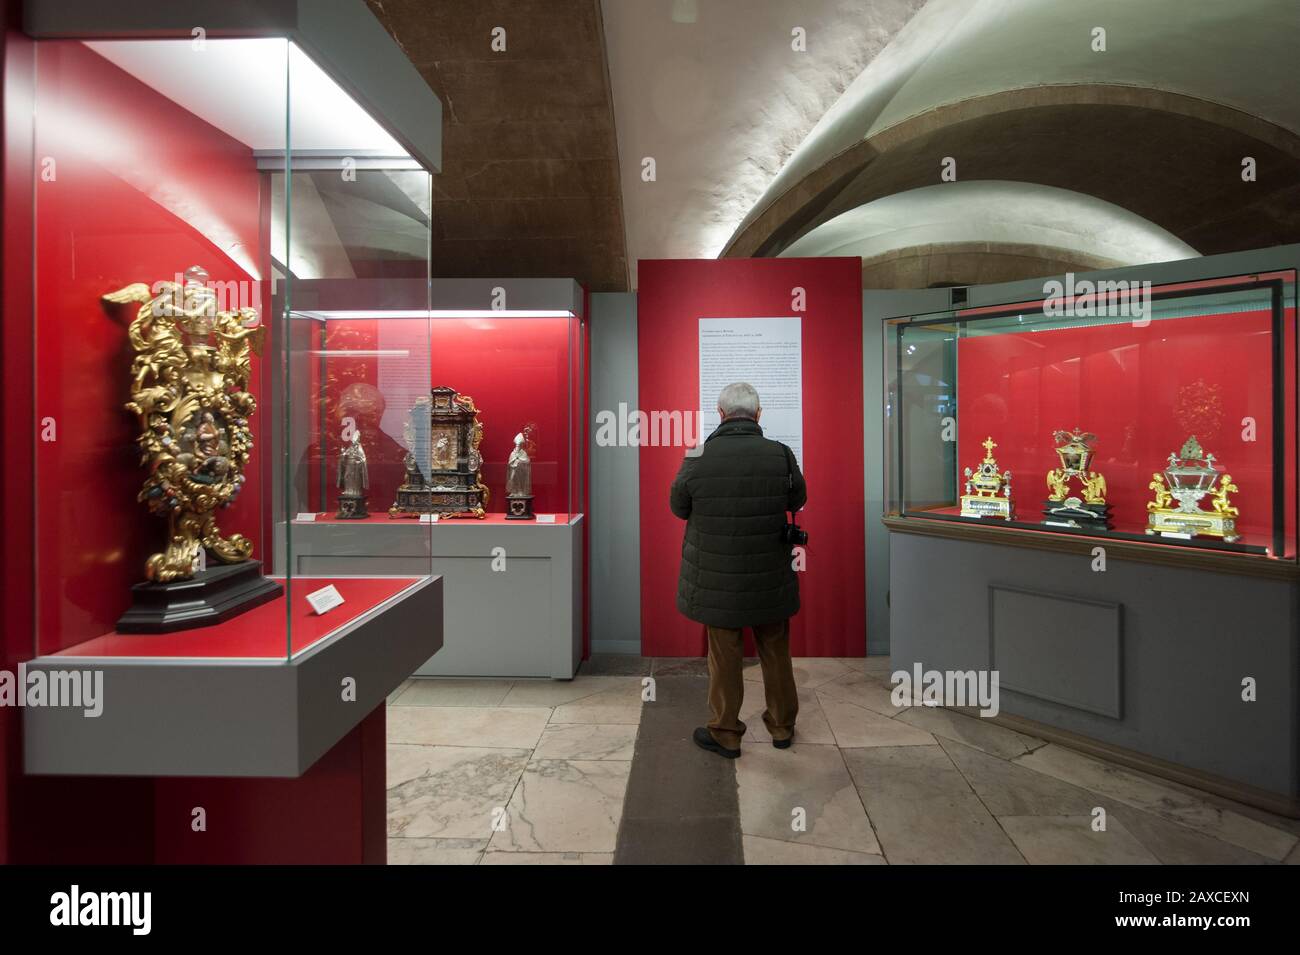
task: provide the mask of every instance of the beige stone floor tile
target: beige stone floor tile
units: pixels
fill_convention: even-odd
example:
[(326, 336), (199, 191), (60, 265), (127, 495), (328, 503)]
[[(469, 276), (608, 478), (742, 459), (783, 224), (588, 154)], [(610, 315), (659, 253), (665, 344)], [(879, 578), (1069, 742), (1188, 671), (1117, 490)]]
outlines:
[(1049, 744), (1014, 760), (1016, 764), (1054, 777), (1201, 832), (1276, 861), (1284, 859), (1297, 843), (1297, 836), (1232, 810), (1222, 808), (1185, 789), (1168, 785), (1153, 777), (1090, 757), (1055, 744)]
[(887, 864), (880, 854), (859, 852), (756, 836), (744, 835), (742, 839), (745, 863), (749, 865), (878, 865)]
[(573, 703), (598, 695), (621, 689), (633, 697), (640, 689), (640, 678), (616, 676), (585, 676), (580, 674), (570, 681), (550, 680), (517, 680), (499, 705), (507, 707), (554, 707)]
[(509, 803), (503, 828), (492, 833), (489, 851), (558, 852), (585, 852), (610, 853), (614, 852), (631, 763), (626, 761), (594, 760), (535, 759), (529, 762)]
[(637, 724), (551, 723), (543, 732), (534, 754), (534, 759), (621, 760), (632, 760), (638, 729)]
[(1088, 814), (1097, 806), (1110, 810), (1117, 802), (1052, 777), (1031, 770), (954, 740), (940, 738), (939, 743), (960, 773), (993, 815), (1041, 815), (1058, 816)]
[(891, 718), (897, 717), (909, 708), (895, 706), (891, 698), (891, 691), (877, 676), (870, 673), (851, 673), (845, 676), (834, 679), (817, 687), (816, 692), (820, 699), (831, 698), (855, 704)]
[(1021, 864), (1025, 860), (938, 744), (929, 746), (882, 747), (844, 750), (844, 757), (873, 824), (883, 855), (892, 864)]
[(835, 743), (842, 748), (851, 748), (883, 746), (933, 745), (936, 740), (930, 733), (896, 719), (892, 719), (861, 706), (829, 696), (822, 700), (822, 709), (833, 733)]
[(657, 696), (657, 682), (653, 675), (627, 677), (616, 677), (618, 683), (578, 702), (593, 702), (598, 704), (615, 703), (631, 705), (654, 701)]
[(543, 707), (521, 708), (454, 706), (405, 706), (390, 708), (387, 717), (387, 739), (389, 743), (530, 749), (535, 747), (551, 715), (551, 709)]
[(494, 850), (484, 854), (480, 863), (484, 865), (613, 865), (613, 853), (571, 852), (536, 852), (502, 851)]
[(388, 832), (389, 836), (480, 839), (491, 837), (495, 815), (506, 807), (528, 762), (530, 751), (525, 749), (484, 748), (390, 744), (387, 749), (387, 804)]
[[(795, 729), (796, 738), (802, 743), (825, 744), (834, 744), (835, 740), (829, 724), (826, 720), (820, 700), (813, 689), (798, 689), (799, 709)], [(747, 683), (744, 702), (741, 711), (741, 719), (747, 726), (746, 741), (757, 744), (770, 744), (771, 736), (762, 719), (762, 714), (766, 708), (765, 698), (761, 687)]]
[(440, 706), (495, 706), (501, 703), (513, 685), (513, 681), (500, 679), (468, 679), (417, 677), (411, 679), (411, 685), (393, 702), (393, 706), (417, 705)]
[(550, 720), (554, 723), (640, 724), (643, 705), (638, 694), (630, 694), (625, 687), (604, 691), (571, 703), (555, 707)]
[(898, 720), (928, 731), (936, 736), (961, 742), (997, 757), (1009, 760), (1045, 745), (1045, 741), (991, 723), (982, 717), (966, 715), (943, 708), (921, 706), (908, 708), (897, 716)]
[(1264, 809), (1244, 804), (1214, 793), (1207, 792), (1173, 780), (1159, 779), (1161, 783), (1172, 789), (1197, 798), (1212, 806), (1237, 813), (1276, 829), (1290, 833), (1300, 839), (1300, 819), (1277, 815)]
[(867, 666), (867, 659), (864, 657), (838, 657), (834, 659), (847, 668), (856, 672), (864, 672)]
[[(840, 752), (835, 746), (800, 743), (798, 736), (790, 749), (777, 750), (769, 746), (749, 747), (736, 763), (736, 779), (739, 801), (742, 834), (869, 853), (879, 852), (878, 843)], [(804, 831), (794, 829), (795, 810), (802, 810)]]
[(1127, 806), (1113, 804), (1107, 813), (1110, 819), (1117, 820), (1163, 864), (1176, 865), (1247, 865), (1270, 864), (1272, 860), (1200, 832), (1172, 822), (1150, 813)]
[[(854, 674), (857, 672), (836, 658), (797, 657), (792, 660), (796, 686), (800, 688), (814, 689), (836, 678)], [(744, 677), (747, 682), (762, 682), (761, 667), (756, 659), (753, 664), (744, 668)]]
[(403, 681), (392, 691), (387, 695), (386, 702), (391, 705), (404, 691), (410, 687), (412, 681), (409, 679)]
[(941, 745), (986, 806), (996, 817), (1038, 815), (1051, 816), (1090, 815), (1096, 806), (1105, 809), (1109, 819), (1116, 819), (1161, 862), (1167, 864), (1257, 864), (1269, 861), (1262, 856), (1124, 804), (1113, 798), (1088, 791), (1050, 776), (1033, 771), (954, 741), (941, 739)]
[(1001, 816), (998, 821), (1030, 864), (1096, 865), (1100, 864), (1135, 865), (1159, 864), (1158, 859), (1150, 852), (1116, 819), (1108, 818), (1105, 831), (1093, 831), (1091, 815), (1067, 816)]
[(473, 865), (477, 863), (488, 843), (488, 839), (423, 838), (388, 838), (387, 843), (388, 865)]

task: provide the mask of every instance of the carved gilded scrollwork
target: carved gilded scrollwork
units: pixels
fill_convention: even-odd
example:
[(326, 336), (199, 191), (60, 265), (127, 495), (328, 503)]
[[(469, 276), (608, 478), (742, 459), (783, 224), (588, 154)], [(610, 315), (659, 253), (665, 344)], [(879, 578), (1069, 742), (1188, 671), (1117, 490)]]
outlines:
[(264, 332), (252, 307), (221, 312), (205, 271), (196, 265), (187, 271), (181, 282), (136, 283), (102, 297), (113, 304), (142, 303), (127, 333), (133, 349), (131, 399), (124, 407), (138, 417), (140, 432), (137, 442), (147, 474), (137, 500), (169, 522), (165, 549), (147, 558), (146, 579), (162, 583), (194, 577), (202, 547), (227, 564), (250, 559), (253, 543), (240, 534), (222, 535), (215, 519), (215, 511), (235, 501), (246, 480), (244, 472), (254, 445), (249, 423), (257, 404), (249, 389), (252, 354), (260, 352)]

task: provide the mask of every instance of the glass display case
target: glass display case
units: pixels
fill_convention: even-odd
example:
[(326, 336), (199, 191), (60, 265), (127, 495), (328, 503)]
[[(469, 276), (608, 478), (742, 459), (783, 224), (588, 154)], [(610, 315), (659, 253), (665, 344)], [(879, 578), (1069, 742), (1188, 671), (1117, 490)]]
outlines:
[[(290, 375), (308, 398), (295, 404), (288, 430), (292, 470), (285, 483), (288, 555), (297, 574), (316, 576), (433, 573), (444, 580), (447, 639), (437, 655), (416, 672), (430, 675), (572, 677), (581, 658), (585, 570), (584, 553), (586, 342), (582, 289), (573, 280), (320, 279), (291, 282), (286, 310), (291, 342)], [(368, 467), (364, 508), (357, 508), (357, 485), (347, 477), (360, 447)]]
[[(431, 526), (415, 521), (405, 535), (409, 559), (402, 566), (304, 575), (296, 558), (295, 520), (302, 511), (338, 512), (346, 491), (354, 519), (366, 506), (385, 519), (402, 465), (402, 422), (415, 398), (445, 382), (473, 389), (473, 376), (456, 379), (433, 343), (434, 319), (427, 305), (432, 176), (326, 72), (289, 39), (40, 40), (35, 65), (35, 307), (33, 359), (38, 416), (34, 496), (37, 657), (288, 661), (401, 600), (430, 581)], [(415, 310), (391, 322), (328, 323), (293, 312), (297, 283), (413, 283), (424, 291)], [(547, 507), (562, 508), (556, 489), (567, 477), (558, 469), (542, 485)], [(488, 473), (501, 464), (499, 434), (491, 433)]]
[[(309, 381), (310, 400), (299, 407), (292, 432), (297, 468), (289, 487), (295, 524), (370, 523), (398, 532), (408, 525), (466, 521), (481, 528), (507, 521), (568, 524), (579, 513), (585, 472), (582, 442), (577, 439), (583, 394), (584, 329), (577, 298), (564, 294), (544, 307), (492, 307), (495, 289), (507, 294), (512, 283), (315, 280), (295, 283), (288, 312), (296, 359), (294, 374)], [(370, 465), (369, 499), (365, 514), (350, 513), (341, 503), (340, 467), (357, 431)], [(458, 304), (467, 296), (482, 307)]]
[(1161, 286), (1129, 281), (1046, 283), (1043, 299), (899, 318), (884, 324), (887, 516), (947, 523), (957, 537), (961, 528), (1001, 528), (1012, 543), (1016, 534), (1076, 535), (1167, 548), (1210, 550), (1244, 559), (1296, 561), (1296, 278), (1294, 270)]

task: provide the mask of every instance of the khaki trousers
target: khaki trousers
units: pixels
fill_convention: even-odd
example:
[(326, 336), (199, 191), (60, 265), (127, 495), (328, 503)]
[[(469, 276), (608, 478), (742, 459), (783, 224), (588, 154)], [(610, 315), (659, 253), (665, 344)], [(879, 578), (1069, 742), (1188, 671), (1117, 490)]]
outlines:
[[(711, 717), (708, 727), (715, 741), (727, 748), (738, 749), (747, 727), (739, 718), (744, 695), (743, 660), (744, 649), (742, 629), (708, 627), (709, 702)], [(789, 619), (752, 627), (762, 672), (766, 704), (762, 719), (773, 740), (789, 739), (792, 735), (798, 710), (798, 701), (789, 646)]]

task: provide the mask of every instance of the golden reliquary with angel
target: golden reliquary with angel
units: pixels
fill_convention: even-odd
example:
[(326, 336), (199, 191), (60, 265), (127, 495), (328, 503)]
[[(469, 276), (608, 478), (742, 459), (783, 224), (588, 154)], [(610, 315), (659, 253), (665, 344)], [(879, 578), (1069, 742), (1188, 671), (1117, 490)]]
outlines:
[[(117, 623), (121, 632), (165, 632), (215, 623), (280, 594), (283, 588), (260, 575), (260, 562), (252, 560), (253, 543), (240, 533), (223, 534), (216, 521), (217, 512), (236, 501), (247, 480), (245, 472), (254, 444), (250, 423), (257, 404), (249, 389), (252, 354), (260, 351), (263, 335), (255, 308), (219, 309), (215, 290), (203, 268), (194, 265), (175, 281), (132, 284), (102, 297), (111, 304), (141, 303), (127, 333), (134, 354), (127, 410), (136, 416), (140, 428), (136, 441), (145, 477), (137, 498), (154, 514), (167, 520), (166, 545), (144, 561), (145, 582), (133, 588), (134, 604)], [(219, 563), (207, 567), (208, 553)]]

